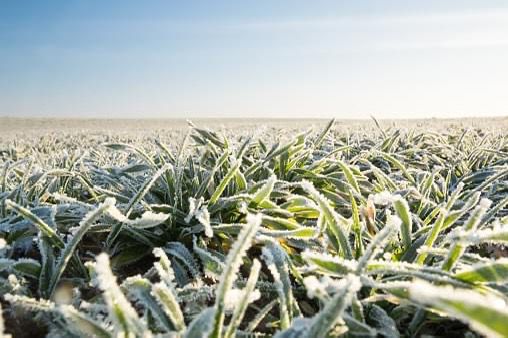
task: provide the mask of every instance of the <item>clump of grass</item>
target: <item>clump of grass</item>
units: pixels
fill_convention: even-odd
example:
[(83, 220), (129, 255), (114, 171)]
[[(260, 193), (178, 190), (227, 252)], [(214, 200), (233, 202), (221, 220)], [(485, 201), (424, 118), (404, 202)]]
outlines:
[(465, 130), (456, 127), (446, 131), (385, 129), (379, 124), (345, 133), (334, 129), (334, 120), (317, 130), (231, 130), (213, 131), (190, 125), (188, 133), (107, 135), (56, 134), (38, 139), (1, 139), (0, 148), (0, 296), (5, 320), (0, 320), (0, 334), (19, 334), (19, 324), (43, 328), (38, 335), (76, 337), (165, 336), (206, 337), (260, 336), (297, 337), (336, 336), (465, 335), (472, 332), (491, 337), (505, 337), (508, 317), (507, 297), (508, 265), (506, 258), (490, 256), (485, 247), (502, 248), (508, 241), (508, 137), (505, 131), (487, 134), (481, 129)]

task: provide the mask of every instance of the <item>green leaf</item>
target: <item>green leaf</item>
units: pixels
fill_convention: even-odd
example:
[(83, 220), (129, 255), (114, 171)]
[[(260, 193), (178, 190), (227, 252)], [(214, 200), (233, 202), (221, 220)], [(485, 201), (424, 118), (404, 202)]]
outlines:
[(272, 192), (277, 178), (275, 175), (271, 175), (263, 186), (256, 191), (252, 198), (252, 204), (257, 205), (259, 204), (266, 199), (269, 199), (270, 195)]
[(315, 238), (319, 233), (319, 229), (314, 227), (302, 227), (292, 230), (271, 230), (263, 228), (259, 231), (264, 235), (275, 238), (289, 239), (296, 238), (304, 239), (305, 238), (309, 239), (310, 238)]
[(212, 330), (213, 327), (215, 310), (213, 306), (205, 309), (199, 314), (194, 319), (190, 324), (183, 337), (186, 338), (201, 338), (206, 337), (208, 333)]
[(470, 327), (479, 333), (489, 337), (508, 337), (508, 309), (506, 305), (505, 300), (491, 295), (483, 295), (477, 292), (469, 290), (457, 289), (448, 286), (438, 287), (425, 282), (415, 282), (409, 288), (410, 298), (417, 303), (426, 305), (433, 309), (452, 317), (456, 318), (470, 325)]
[(398, 216), (402, 221), (401, 228), (401, 232), (403, 243), (406, 250), (411, 246), (412, 242), (411, 236), (412, 234), (412, 219), (410, 210), (407, 201), (399, 195), (395, 195), (393, 199), (393, 205), (396, 212)]
[(47, 293), (51, 298), (61, 277), (65, 270), (67, 265), (80, 241), (96, 220), (104, 214), (107, 210), (115, 205), (116, 201), (112, 198), (107, 198), (103, 204), (102, 204), (96, 209), (88, 213), (79, 224), (79, 226), (71, 240), (66, 244), (59, 257), (56, 263), (56, 266), (50, 280)]
[[(470, 217), (466, 222), (463, 227), (465, 231), (474, 231), (479, 225), (483, 216), (488, 208), (490, 207), (491, 201), (486, 199), (482, 199), (479, 206), (473, 211)], [(462, 243), (456, 241), (451, 248), (449, 254), (444, 262), (442, 266), (443, 270), (448, 271), (452, 269), (455, 264), (459, 259), (462, 255), (465, 249)]]
[(366, 267), (370, 260), (376, 256), (376, 254), (386, 246), (387, 242), (394, 233), (400, 229), (401, 220), (397, 216), (393, 216), (389, 215), (386, 225), (378, 232), (372, 241), (366, 249), (362, 257), (359, 259), (357, 267), (357, 273), (361, 273), (365, 267)]
[(21, 258), (16, 261), (13, 261), (11, 265), (12, 270), (22, 275), (37, 279), (39, 278), (41, 270), (41, 266), (40, 263), (32, 259)]
[(226, 188), (226, 187), (233, 177), (235, 176), (241, 165), (241, 159), (236, 159), (226, 175), (223, 177), (219, 184), (210, 198), (209, 203), (209, 204), (213, 204), (216, 203), (219, 198), (222, 194)]
[(246, 286), (243, 290), (242, 297), (238, 302), (234, 310), (232, 317), (225, 333), (223, 337), (228, 338), (233, 337), (241, 322), (245, 314), (245, 312), (249, 304), (249, 300), (251, 296), (255, 289), (261, 267), (261, 265), (259, 261), (255, 259), (253, 262), (252, 268), (249, 277), (247, 281)]
[(371, 304), (367, 310), (366, 320), (369, 325), (376, 329), (377, 333), (386, 337), (391, 337), (396, 338), (401, 336), (398, 330), (395, 322), (387, 313), (384, 309), (379, 306), (375, 304)]
[(284, 250), (274, 241), (267, 241), (266, 245), (263, 247), (262, 252), (263, 257), (273, 277), (279, 297), (280, 319), (282, 329), (287, 329), (290, 325), (293, 316), (292, 305), (294, 301), (291, 282), (289, 277), (288, 258)]
[(43, 234), (50, 244), (55, 246), (59, 248), (63, 248), (65, 244), (64, 244), (63, 240), (59, 237), (56, 231), (47, 224), (40, 218), (27, 209), (10, 200), (5, 201), (7, 207), (13, 209), (24, 218), (29, 221)]
[(140, 303), (147, 309), (151, 312), (151, 313), (166, 330), (170, 331), (175, 329), (175, 327), (170, 319), (161, 307), (155, 297), (155, 294), (152, 294), (152, 284), (145, 278), (138, 276), (134, 276), (128, 278), (123, 282), (121, 287), (132, 297)]
[(250, 246), (253, 239), (261, 223), (261, 215), (248, 215), (247, 219), (247, 223), (239, 235), (234, 245), (228, 254), (225, 267), (216, 293), (216, 299), (214, 309), (213, 329), (209, 337), (212, 338), (217, 338), (221, 337), (224, 318), (225, 316), (225, 300), (226, 294), (232, 287), (234, 281), (235, 281), (237, 272), (241, 265), (243, 257)]
[[(170, 164), (166, 164), (161, 168), (151, 177), (145, 181), (134, 196), (132, 196), (127, 205), (125, 211), (125, 217), (128, 218), (133, 210), (134, 206), (142, 200), (159, 177), (172, 167)], [(121, 232), (123, 226), (123, 222), (118, 222), (120, 223), (115, 224), (107, 239), (108, 246), (111, 246)], [(118, 212), (113, 214), (115, 215), (122, 214)]]
[(74, 332), (76, 332), (79, 336), (88, 337), (97, 337), (108, 338), (112, 336), (99, 322), (91, 318), (84, 313), (77, 310), (73, 307), (69, 305), (59, 305), (56, 309), (66, 320), (69, 325), (68, 327)]
[[(441, 209), (440, 214), (438, 218), (435, 222), (429, 234), (428, 234), (424, 243), (424, 245), (428, 247), (432, 247), (437, 238), (439, 234), (442, 230), (443, 226), (447, 213), (445, 209)], [(421, 253), (417, 256), (416, 261), (419, 265), (424, 263), (427, 256), (427, 253)]]
[[(54, 303), (43, 299), (39, 300), (24, 296), (6, 294), (5, 299), (14, 305), (22, 307), (31, 311), (43, 312), (56, 314), (62, 316), (67, 324), (67, 329), (75, 334), (86, 337), (97, 337), (108, 338), (112, 336), (101, 324), (84, 313), (77, 310), (72, 305), (57, 305)], [(0, 337), (2, 334), (3, 331), (0, 325)]]
[(308, 264), (312, 264), (320, 271), (337, 275), (338, 276), (343, 276), (356, 271), (357, 267), (356, 261), (350, 260), (345, 260), (339, 257), (335, 257), (328, 255), (310, 252), (311, 251), (306, 251), (302, 253), (302, 257)]
[(96, 273), (97, 283), (102, 292), (102, 296), (107, 306), (109, 315), (115, 324), (115, 335), (131, 335), (142, 336), (146, 330), (146, 326), (140, 318), (135, 310), (123, 294), (116, 281), (116, 278), (113, 274), (110, 267), (109, 258), (104, 252), (96, 257), (96, 263), (94, 267)]
[(350, 275), (345, 279), (343, 281), (342, 286), (330, 300), (326, 304), (323, 310), (322, 310), (313, 317), (310, 325), (305, 334), (305, 338), (326, 337), (329, 331), (337, 324), (338, 320), (342, 317), (345, 310), (351, 303), (354, 294), (360, 289), (361, 285), (358, 277)]
[(355, 192), (359, 193), (360, 195), (360, 189), (357, 181), (351, 169), (344, 162), (339, 160), (337, 162), (344, 174), (349, 184), (354, 188)]
[(461, 270), (454, 274), (454, 277), (460, 280), (471, 283), (503, 283), (508, 281), (508, 258), (502, 258), (495, 261), (487, 263), (480, 264)]
[(325, 220), (327, 225), (334, 235), (340, 244), (341, 250), (344, 256), (349, 259), (353, 257), (351, 247), (345, 230), (346, 220), (335, 211), (331, 206), (329, 201), (320, 193), (316, 189), (313, 184), (307, 181), (302, 181), (301, 185), (304, 190), (311, 195), (318, 205)]
[(314, 146), (315, 148), (319, 148), (322, 143), (325, 139), (328, 134), (332, 128), (335, 122), (335, 119), (331, 119), (325, 127), (321, 132), (314, 142)]
[(185, 330), (185, 324), (183, 314), (178, 302), (177, 298), (173, 292), (168, 286), (163, 283), (158, 283), (153, 285), (152, 292), (153, 295), (157, 300), (165, 314), (169, 317), (174, 326), (177, 331), (181, 331)]

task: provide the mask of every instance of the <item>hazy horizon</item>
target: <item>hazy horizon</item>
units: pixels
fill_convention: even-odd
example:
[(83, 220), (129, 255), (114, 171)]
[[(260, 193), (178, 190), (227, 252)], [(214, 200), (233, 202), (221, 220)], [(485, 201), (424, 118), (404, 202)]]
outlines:
[(428, 1), (422, 2), (388, 1), (341, 2), (331, 1), (262, 1), (237, 3), (194, 1), (175, 3), (157, 0), (144, 2), (124, 1), (120, 4), (78, 0), (45, 2), (29, 1), (3, 3), (0, 17), (0, 117), (197, 119), (202, 118), (306, 118), (370, 119), (371, 114), (378, 119), (488, 117), (508, 117), (508, 63), (508, 3), (504, 1)]
[(415, 117), (409, 116), (389, 117), (380, 117), (375, 115), (356, 117), (341, 117), (339, 114), (333, 115), (317, 117), (305, 116), (300, 116), (292, 117), (288, 116), (276, 117), (270, 116), (248, 117), (239, 115), (230, 117), (212, 116), (185, 116), (181, 117), (175, 116), (121, 116), (117, 115), (113, 116), (61, 116), (41, 115), (37, 116), (21, 115), (0, 115), (0, 120), (10, 119), (17, 120), (99, 120), (169, 120), (167, 121), (176, 120), (239, 120), (253, 121), (260, 120), (322, 120), (327, 121), (333, 119), (340, 121), (373, 121), (373, 118), (377, 120), (391, 121), (402, 120), (420, 121), (431, 120), (455, 120), (466, 119), (470, 120), (483, 119), (499, 119), (501, 120), (508, 119), (508, 114), (500, 115), (472, 115), (446, 116), (441, 117), (437, 116), (428, 115), (428, 117)]

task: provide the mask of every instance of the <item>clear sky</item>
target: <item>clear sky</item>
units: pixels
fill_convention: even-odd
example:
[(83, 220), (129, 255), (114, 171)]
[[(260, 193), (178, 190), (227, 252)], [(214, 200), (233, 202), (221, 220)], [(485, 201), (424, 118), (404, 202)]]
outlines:
[(303, 1), (289, 0), (185, 1), (23, 0), (0, 0), (0, 116), (109, 117), (313, 117), (366, 118), (372, 115), (382, 118), (407, 117), (508, 116), (508, 1), (469, 0), (381, 1)]

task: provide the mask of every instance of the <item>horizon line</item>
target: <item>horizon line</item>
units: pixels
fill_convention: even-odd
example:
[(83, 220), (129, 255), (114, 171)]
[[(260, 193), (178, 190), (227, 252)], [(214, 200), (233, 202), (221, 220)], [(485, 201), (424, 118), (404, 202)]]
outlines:
[(357, 117), (353, 118), (349, 117), (335, 117), (331, 116), (327, 117), (220, 117), (216, 116), (202, 117), (122, 117), (88, 117), (68, 116), (64, 117), (52, 116), (18, 116), (0, 115), (0, 119), (16, 119), (20, 120), (24, 119), (31, 120), (103, 120), (179, 120), (183, 121), (192, 120), (249, 120), (253, 121), (258, 120), (333, 120), (331, 119), (340, 120), (355, 121), (362, 120), (409, 120), (445, 120), (468, 119), (501, 119), (508, 118), (508, 114), (502, 115), (474, 116), (439, 117), (435, 116), (423, 117), (377, 117), (372, 114), (367, 117)]

